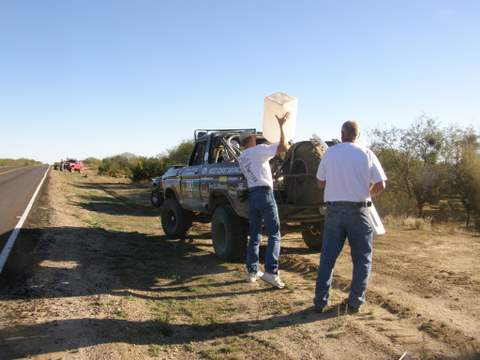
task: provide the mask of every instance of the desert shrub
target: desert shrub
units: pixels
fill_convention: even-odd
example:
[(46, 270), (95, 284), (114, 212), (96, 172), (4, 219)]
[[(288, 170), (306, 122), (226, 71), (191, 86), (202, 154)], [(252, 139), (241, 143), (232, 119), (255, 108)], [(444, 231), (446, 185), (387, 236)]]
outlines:
[(190, 156), (193, 150), (194, 142), (190, 140), (183, 140), (180, 144), (174, 147), (167, 150), (166, 154), (158, 156), (166, 159), (166, 163), (169, 165), (182, 165), (187, 164)]
[(125, 153), (100, 160), (92, 158), (92, 164), (96, 164), (98, 169), (98, 173), (102, 175), (107, 175), (117, 177), (128, 177), (135, 181), (147, 180), (163, 174), (167, 170), (169, 166), (177, 164), (187, 164), (193, 147), (193, 141), (189, 141), (185, 140), (175, 147), (168, 149), (165, 153), (152, 157), (137, 156), (130, 153)]
[(83, 160), (83, 163), (87, 166), (91, 168), (95, 168), (98, 169), (98, 168), (102, 162), (103, 161), (99, 159), (94, 157), (88, 157), (87, 159)]
[(102, 159), (98, 167), (98, 173), (102, 175), (107, 175), (115, 177), (131, 177), (134, 164), (131, 159), (121, 155), (110, 157)]
[(437, 119), (422, 116), (412, 124), (404, 129), (394, 127), (390, 128), (379, 128), (371, 131), (371, 148), (376, 153), (388, 176), (387, 190), (376, 202), (382, 214), (401, 215), (411, 215), (414, 210), (419, 217), (434, 216), (436, 220), (444, 221), (449, 220), (464, 221), (468, 228), (471, 219), (475, 221), (480, 215), (480, 195), (476, 195), (480, 190), (480, 180), (475, 180), (480, 169), (480, 141), (476, 131), (472, 128), (462, 128), (457, 126), (441, 127)]
[(11, 159), (3, 158), (5, 159), (0, 159), (0, 166), (24, 166), (41, 165), (42, 163), (38, 161), (31, 159), (22, 158), (16, 159)]
[(132, 173), (131, 177), (133, 181), (138, 181), (152, 178), (159, 175), (163, 174), (167, 167), (167, 163), (164, 158), (152, 157), (149, 158), (145, 157), (140, 157), (136, 159), (136, 164), (132, 169)]
[(403, 192), (398, 192), (394, 191), (388, 186), (389, 184), (387, 182), (387, 189), (383, 192), (376, 198), (374, 200), (375, 205), (378, 211), (381, 216), (411, 216), (416, 214), (416, 204), (415, 200)]
[(478, 153), (475, 160), (475, 166), (473, 169), (473, 173), (474, 183), (473, 190), (471, 196), (473, 200), (474, 205), (473, 210), (473, 220), (476, 230), (480, 232), (480, 156)]

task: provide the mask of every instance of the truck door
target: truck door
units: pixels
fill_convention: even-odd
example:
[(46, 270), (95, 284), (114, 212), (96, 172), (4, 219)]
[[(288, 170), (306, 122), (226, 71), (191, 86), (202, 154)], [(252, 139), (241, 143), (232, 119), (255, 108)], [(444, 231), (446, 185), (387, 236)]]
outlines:
[(202, 204), (200, 192), (200, 181), (202, 174), (202, 168), (204, 167), (207, 147), (207, 141), (206, 140), (201, 140), (196, 143), (189, 162), (189, 166), (182, 171), (181, 180), (181, 191), (180, 202), (184, 208), (189, 210), (198, 211), (202, 210)]

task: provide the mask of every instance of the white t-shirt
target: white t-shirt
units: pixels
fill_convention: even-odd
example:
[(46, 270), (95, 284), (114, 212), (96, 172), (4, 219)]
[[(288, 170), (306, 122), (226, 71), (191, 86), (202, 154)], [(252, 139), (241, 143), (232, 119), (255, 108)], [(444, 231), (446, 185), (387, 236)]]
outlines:
[(370, 195), (370, 186), (375, 183), (387, 180), (385, 173), (376, 155), (369, 149), (357, 143), (341, 143), (333, 146), (328, 149), (320, 163), (317, 173), (318, 180), (327, 182), (324, 192), (324, 202), (343, 201), (361, 202), (371, 200)]
[(248, 187), (250, 188), (260, 186), (267, 186), (273, 189), (273, 180), (269, 160), (275, 156), (277, 150), (278, 144), (273, 144), (269, 145), (261, 144), (244, 150), (239, 157), (239, 162), (240, 168), (247, 181)]

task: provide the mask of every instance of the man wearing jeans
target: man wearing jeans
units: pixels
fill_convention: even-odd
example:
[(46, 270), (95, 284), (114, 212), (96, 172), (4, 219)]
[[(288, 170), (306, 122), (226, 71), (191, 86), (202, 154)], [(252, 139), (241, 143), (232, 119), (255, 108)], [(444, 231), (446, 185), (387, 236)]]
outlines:
[[(277, 206), (273, 192), (273, 180), (269, 161), (276, 155), (284, 153), (288, 150), (288, 144), (286, 140), (283, 127), (288, 117), (288, 113), (282, 118), (277, 117), (281, 134), (279, 143), (269, 145), (263, 144), (257, 145), (255, 135), (250, 132), (245, 132), (240, 135), (240, 145), (245, 148), (239, 158), (239, 163), (241, 170), (247, 181), (248, 189), (249, 213), (249, 241), (247, 249), (246, 265), (248, 274), (247, 281), (254, 282), (260, 278), (278, 288), (283, 288), (285, 285), (280, 278), (278, 270), (278, 263), (280, 251), (280, 225)], [(265, 274), (259, 270), (259, 250), (261, 239), (262, 219), (268, 236), (268, 243), (265, 258)]]
[(384, 189), (387, 178), (378, 159), (372, 151), (356, 142), (359, 136), (359, 128), (357, 123), (353, 121), (346, 121), (342, 127), (342, 142), (328, 149), (319, 166), (317, 174), (320, 188), (324, 188), (324, 200), (327, 206), (324, 229), (324, 234), (315, 292), (314, 305), (316, 311), (321, 312), (328, 302), (333, 270), (337, 258), (341, 252), (346, 238), (348, 238), (351, 250), (351, 256), (353, 264), (353, 273), (349, 297), (340, 305), (342, 310), (346, 312), (355, 313), (365, 301), (365, 295), (372, 262), (373, 231), (368, 219), (368, 208), (371, 204), (371, 197), (376, 195)]

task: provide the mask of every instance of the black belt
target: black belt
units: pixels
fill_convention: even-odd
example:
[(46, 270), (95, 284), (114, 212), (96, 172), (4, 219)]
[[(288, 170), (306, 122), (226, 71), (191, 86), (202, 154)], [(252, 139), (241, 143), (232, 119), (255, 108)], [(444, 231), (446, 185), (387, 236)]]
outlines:
[(268, 186), (256, 186), (254, 187), (248, 188), (248, 191), (251, 192), (257, 191), (261, 190), (264, 191), (273, 190)]
[(331, 205), (336, 206), (340, 205), (341, 206), (347, 206), (366, 207), (370, 207), (372, 206), (372, 202), (370, 201), (359, 202), (341, 201), (336, 201), (332, 202), (326, 202), (325, 204), (329, 206)]

